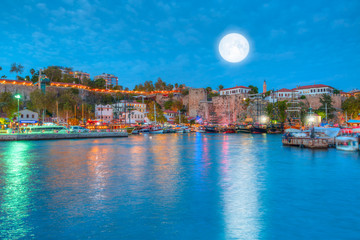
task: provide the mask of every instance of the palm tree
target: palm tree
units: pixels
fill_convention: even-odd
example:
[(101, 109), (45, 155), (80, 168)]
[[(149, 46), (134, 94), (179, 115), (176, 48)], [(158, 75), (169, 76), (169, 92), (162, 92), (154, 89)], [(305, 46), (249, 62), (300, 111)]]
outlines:
[(20, 64), (13, 63), (11, 66), (10, 73), (14, 73), (14, 71), (17, 75), (17, 80), (19, 76), (18, 75), (19, 72), (21, 75), (24, 69), (24, 67)]

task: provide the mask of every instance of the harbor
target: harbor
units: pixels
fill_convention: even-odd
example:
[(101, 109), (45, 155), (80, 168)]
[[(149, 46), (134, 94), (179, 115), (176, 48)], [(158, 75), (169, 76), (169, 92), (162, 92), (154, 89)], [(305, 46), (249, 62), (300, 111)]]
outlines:
[[(344, 233), (355, 238), (360, 233), (356, 222), (360, 221), (359, 195), (360, 181), (359, 152), (345, 152), (330, 148), (326, 151), (282, 146), (281, 135), (267, 134), (219, 134), (194, 132), (183, 134), (148, 134), (132, 135), (127, 138), (109, 138), (68, 140), (1, 142), (0, 147), (0, 196), (1, 200), (0, 217), (0, 234), (9, 236), (13, 239), (30, 236), (37, 239), (74, 238), (113, 239), (117, 238), (136, 239), (167, 239), (171, 236), (176, 239), (267, 239), (269, 235), (276, 239), (292, 239), (298, 234), (307, 239), (342, 239)], [(188, 229), (184, 231), (174, 231), (174, 229)], [(236, 227), (241, 221), (243, 228)], [(355, 223), (349, 225), (347, 221)]]

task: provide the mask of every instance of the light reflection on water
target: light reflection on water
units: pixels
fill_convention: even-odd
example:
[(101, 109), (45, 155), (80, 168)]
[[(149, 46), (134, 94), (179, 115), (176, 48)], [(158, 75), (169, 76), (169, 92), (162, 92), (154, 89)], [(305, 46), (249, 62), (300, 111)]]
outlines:
[(29, 145), (23, 142), (13, 142), (3, 153), (1, 157), (1, 173), (2, 177), (0, 183), (1, 188), (0, 197), (1, 201), (0, 208), (0, 224), (1, 226), (0, 239), (17, 239), (31, 236), (32, 226), (25, 220), (29, 217), (31, 209), (31, 191), (29, 182), (31, 181), (31, 173), (29, 170), (29, 163), (32, 160), (28, 158), (27, 152), (29, 149)]
[(342, 238), (347, 234), (351, 237), (360, 235), (356, 222), (360, 222), (360, 192), (360, 162), (358, 153), (344, 153), (333, 150), (321, 151), (282, 147), (279, 136), (231, 134), (181, 134), (132, 136), (126, 139), (108, 139), (61, 141), (15, 142), (0, 143), (0, 239), (32, 238), (49, 239), (91, 238), (96, 239), (293, 239), (319, 239)]

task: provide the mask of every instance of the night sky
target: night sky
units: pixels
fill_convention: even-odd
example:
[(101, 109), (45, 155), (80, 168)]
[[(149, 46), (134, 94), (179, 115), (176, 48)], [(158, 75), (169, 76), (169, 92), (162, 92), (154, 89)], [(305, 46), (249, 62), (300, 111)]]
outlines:
[[(22, 75), (29, 75), (29, 69), (52, 65), (69, 66), (89, 73), (93, 76), (105, 72), (119, 76), (119, 84), (131, 88), (136, 84), (149, 80), (156, 81), (158, 77), (169, 83), (182, 83), (194, 87), (216, 87), (221, 84), (227, 87), (253, 84), (261, 88), (264, 78), (268, 84), (268, 89), (292, 88), (298, 85), (325, 84), (347, 91), (360, 87), (360, 1), (255, 1), (143, 1), (139, 0), (119, 1), (114, 0), (100, 1), (85, 0), (77, 1), (70, 0), (56, 1), (30, 1), (2, 0), (1, 4), (0, 25), (0, 65), (3, 69), (0, 73), (14, 79), (15, 75), (9, 73), (10, 64), (16, 62), (24, 65), (25, 71)], [(231, 32), (237, 32), (245, 36), (250, 44), (250, 52), (247, 58), (239, 64), (229, 63), (222, 60), (218, 52), (218, 44), (222, 36)]]

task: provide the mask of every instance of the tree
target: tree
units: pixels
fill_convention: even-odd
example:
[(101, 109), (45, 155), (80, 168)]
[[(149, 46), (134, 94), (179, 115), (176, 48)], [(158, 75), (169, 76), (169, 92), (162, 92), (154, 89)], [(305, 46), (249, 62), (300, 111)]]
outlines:
[(171, 109), (172, 105), (173, 105), (173, 101), (169, 100), (170, 101), (166, 101), (164, 104), (164, 108), (167, 110)]
[(219, 91), (225, 88), (224, 87), (223, 85), (219, 85), (218, 87)]
[(91, 82), (91, 87), (101, 89), (105, 89), (106, 87), (106, 80), (102, 78), (98, 78), (100, 79), (97, 79)]
[(46, 108), (46, 103), (45, 94), (39, 89), (36, 90), (30, 93), (30, 102), (28, 102), (27, 107), (31, 110), (35, 111), (39, 113)]
[(212, 88), (210, 87), (206, 87), (207, 94), (210, 94), (208, 93), (212, 92)]
[(164, 83), (160, 77), (159, 77), (156, 83), (155, 84), (155, 90), (165, 90), (166, 85), (165, 81)]
[(34, 68), (31, 68), (30, 70), (30, 74), (33, 76), (35, 72)]
[(148, 112), (148, 116), (149, 120), (154, 121), (155, 121), (154, 103), (155, 103), (156, 113), (156, 121), (162, 123), (166, 122), (167, 121), (165, 116), (164, 115), (160, 105), (158, 103), (154, 102), (148, 102), (147, 105)]
[(13, 63), (12, 65), (11, 63), (10, 72), (12, 73), (16, 73), (17, 77), (17, 80), (19, 76), (18, 75), (18, 74), (22, 74), (22, 73), (24, 69), (24, 67), (20, 64)]
[(12, 121), (13, 118), (17, 112), (17, 101), (13, 95), (9, 92), (4, 92), (0, 94), (0, 108), (1, 112), (5, 113), (10, 120)]
[(265, 112), (266, 110), (266, 115), (268, 116), (270, 120), (274, 120), (274, 105), (273, 103), (269, 103), (266, 105)]
[(354, 96), (351, 96), (351, 97), (345, 100), (342, 104), (342, 108), (346, 115), (350, 117), (351, 118), (356, 118), (360, 112), (360, 97), (359, 95), (356, 99)]
[(56, 66), (51, 66), (47, 67), (44, 71), (45, 75), (51, 80), (49, 81), (56, 82), (61, 82), (62, 77), (62, 73), (60, 67)]
[(340, 94), (340, 90), (336, 89), (334, 89), (333, 94)]
[(189, 89), (187, 88), (184, 89), (183, 88), (181, 92), (183, 96), (185, 96), (189, 94)]
[(38, 82), (39, 78), (39, 71), (37, 71), (32, 75), (31, 80), (31, 82), (35, 83)]
[[(334, 113), (335, 109), (332, 104), (332, 97), (328, 94), (322, 94), (322, 95), (320, 98), (320, 103), (322, 104), (320, 108), (316, 111), (316, 113), (323, 117), (326, 117), (326, 112), (329, 119), (332, 119), (334, 116), (333, 111)], [(323, 114), (320, 113), (323, 112)]]
[(258, 92), (258, 87), (251, 85), (247, 86), (251, 89), (249, 92), (249, 94), (257, 94)]
[(287, 113), (286, 115), (287, 105), (287, 101), (285, 100), (283, 101), (279, 101), (277, 102), (277, 106), (279, 113), (279, 120), (282, 124), (283, 123), (286, 121)]

